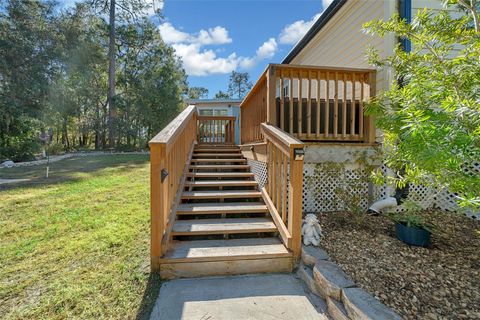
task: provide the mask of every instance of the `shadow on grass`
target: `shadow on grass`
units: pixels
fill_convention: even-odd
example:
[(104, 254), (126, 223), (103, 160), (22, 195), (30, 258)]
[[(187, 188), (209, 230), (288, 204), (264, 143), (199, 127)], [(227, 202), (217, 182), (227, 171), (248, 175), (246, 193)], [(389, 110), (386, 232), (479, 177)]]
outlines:
[(162, 282), (159, 275), (154, 273), (153, 275), (151, 272), (148, 281), (147, 286), (144, 292), (141, 303), (137, 311), (136, 320), (146, 320), (150, 319), (151, 314), (154, 307), (159, 294)]
[(62, 182), (72, 181), (83, 179), (77, 174), (82, 173), (92, 173), (107, 168), (120, 168), (123, 170), (131, 170), (136, 168), (140, 165), (149, 162), (149, 155), (127, 155), (109, 155), (82, 157), (74, 157), (58, 161), (50, 164), (49, 176), (48, 180), (45, 176), (46, 172), (46, 165), (38, 165), (27, 167), (4, 168), (0, 169), (0, 178), (7, 179), (27, 179), (29, 180), (15, 183), (3, 184), (0, 185), (0, 191), (24, 187), (30, 187), (50, 185)]

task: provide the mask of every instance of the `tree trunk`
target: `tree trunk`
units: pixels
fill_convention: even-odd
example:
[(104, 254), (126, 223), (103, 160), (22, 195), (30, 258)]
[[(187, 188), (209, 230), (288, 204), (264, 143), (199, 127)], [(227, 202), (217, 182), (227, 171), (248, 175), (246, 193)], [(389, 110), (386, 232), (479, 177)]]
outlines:
[(98, 102), (97, 101), (95, 112), (95, 150), (98, 150), (100, 146), (100, 110)]
[(68, 119), (64, 118), (63, 122), (62, 139), (62, 143), (64, 144), (64, 148), (66, 145), (66, 149), (69, 150), (70, 148), (70, 144), (68, 134), (67, 120)]
[(115, 148), (116, 126), (116, 120), (117, 114), (115, 106), (115, 55), (116, 57), (115, 48), (115, 14), (116, 0), (110, 0), (110, 16), (109, 21), (110, 25), (109, 38), (109, 72), (108, 81), (109, 87), (108, 92), (109, 114), (109, 121), (108, 125), (109, 129), (109, 148)]

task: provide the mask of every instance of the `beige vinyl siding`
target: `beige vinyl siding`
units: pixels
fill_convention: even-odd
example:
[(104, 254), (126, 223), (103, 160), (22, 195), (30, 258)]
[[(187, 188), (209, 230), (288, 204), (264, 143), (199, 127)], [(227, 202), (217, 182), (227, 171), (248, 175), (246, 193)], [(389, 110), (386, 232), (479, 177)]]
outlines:
[(419, 11), (417, 10), (422, 10), (425, 8), (429, 8), (435, 10), (439, 10), (443, 8), (443, 1), (441, 0), (413, 0), (411, 1), (412, 11), (412, 16), (413, 16)]
[[(385, 47), (385, 40), (379, 37), (375, 37), (365, 34), (362, 30), (362, 24), (375, 19), (381, 19), (385, 17), (386, 4), (390, 0), (349, 0), (303, 49), (292, 61), (291, 64), (341, 67), (364, 68), (373, 68), (368, 63), (366, 55), (367, 46), (371, 45), (378, 49), (382, 55), (387, 51)], [(383, 72), (379, 72), (377, 76), (377, 89), (381, 89), (385, 87), (385, 80), (386, 76)]]
[[(435, 12), (440, 10), (444, 8), (442, 0), (412, 0), (412, 18), (414, 18), (417, 13), (427, 8)], [(464, 13), (459, 10), (454, 6), (449, 6), (449, 11), (452, 17), (459, 18), (466, 13)], [(457, 55), (459, 51), (463, 48), (460, 44), (455, 45), (451, 55), (448, 56), (452, 58)]]

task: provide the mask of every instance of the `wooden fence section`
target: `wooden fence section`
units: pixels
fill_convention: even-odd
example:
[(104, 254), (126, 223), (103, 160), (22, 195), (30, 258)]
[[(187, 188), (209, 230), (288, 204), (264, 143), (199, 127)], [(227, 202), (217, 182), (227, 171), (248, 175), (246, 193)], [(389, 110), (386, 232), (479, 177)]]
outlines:
[(150, 175), (151, 193), (151, 266), (152, 271), (158, 271), (159, 267), (159, 259), (166, 250), (168, 245), (170, 231), (174, 221), (175, 215), (175, 207), (179, 202), (180, 197), (185, 179), (187, 165), (192, 154), (193, 148), (197, 135), (197, 112), (195, 106), (189, 106), (158, 134), (149, 142), (150, 150), (150, 161), (151, 171)]
[[(372, 118), (364, 115), (364, 104), (375, 95), (376, 74), (374, 70), (287, 65), (277, 65), (271, 64), (241, 104), (242, 120), (242, 144), (259, 141), (260, 133), (257, 127), (263, 121), (273, 124), (299, 139), (305, 141), (337, 141), (367, 143), (373, 143), (375, 139), (375, 130)], [(248, 115), (249, 122), (243, 123), (244, 113)], [(251, 117), (252, 114), (261, 114), (265, 113), (263, 117)], [(264, 90), (263, 94), (258, 90)], [(258, 96), (263, 97), (259, 101)]]
[(245, 143), (263, 141), (263, 138), (261, 134), (261, 123), (266, 122), (267, 120), (267, 106), (266, 102), (267, 84), (266, 70), (259, 79), (255, 85), (250, 91), (241, 104), (241, 143)]
[(236, 117), (232, 116), (197, 116), (198, 123), (197, 126), (197, 139), (198, 143), (205, 144), (234, 144), (235, 138), (235, 123)]
[(267, 184), (262, 190), (262, 195), (268, 207), (274, 221), (279, 230), (280, 236), (285, 246), (293, 252), (295, 257), (299, 257), (301, 250), (302, 197), (304, 144), (300, 141), (290, 136), (278, 128), (269, 124), (263, 123), (261, 129), (267, 145)]

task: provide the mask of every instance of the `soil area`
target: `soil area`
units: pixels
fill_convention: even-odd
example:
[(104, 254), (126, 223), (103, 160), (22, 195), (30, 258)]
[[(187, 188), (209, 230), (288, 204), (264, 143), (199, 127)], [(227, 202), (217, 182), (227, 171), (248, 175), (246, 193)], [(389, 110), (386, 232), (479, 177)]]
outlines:
[(319, 214), (318, 217), (323, 230), (324, 237), (321, 244), (331, 257), (343, 270), (349, 274), (356, 284), (366, 290), (407, 319), (480, 319), (480, 222), (462, 215), (433, 211), (420, 213), (428, 221), (433, 222), (436, 226), (432, 236), (432, 242), (429, 248), (411, 247), (396, 239), (394, 224), (387, 216), (370, 216), (342, 212)]

